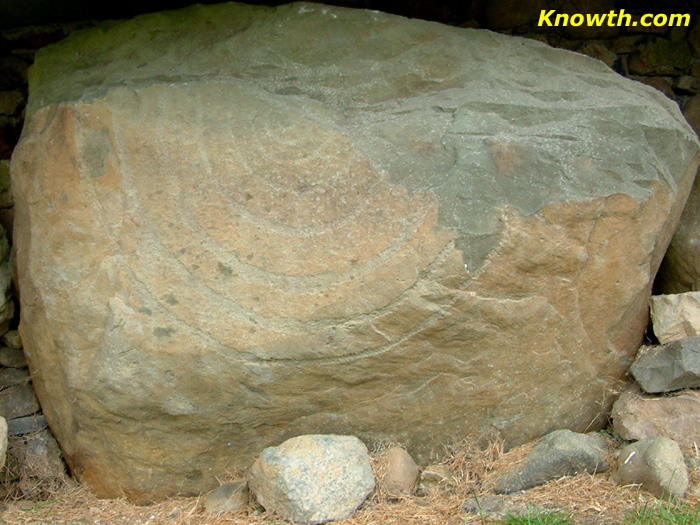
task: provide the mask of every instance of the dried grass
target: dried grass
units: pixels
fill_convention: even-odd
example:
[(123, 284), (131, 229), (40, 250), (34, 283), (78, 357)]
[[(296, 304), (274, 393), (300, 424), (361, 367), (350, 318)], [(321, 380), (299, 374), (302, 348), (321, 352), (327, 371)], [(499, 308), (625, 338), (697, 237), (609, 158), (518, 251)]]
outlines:
[[(493, 443), (482, 450), (467, 441), (450, 446), (450, 453), (443, 463), (454, 472), (457, 483), (453, 490), (428, 494), (422, 497), (391, 498), (383, 490), (381, 480), (385, 473), (384, 453), (393, 443), (382, 444), (372, 452), (372, 465), (378, 480), (377, 488), (361, 508), (350, 518), (336, 522), (340, 525), (459, 525), (483, 523), (481, 516), (467, 515), (461, 508), (464, 501), (474, 496), (482, 498), (491, 494), (494, 479), (521, 460), (534, 444), (529, 444), (504, 453), (501, 443)], [(69, 479), (65, 479), (41, 500), (5, 500), (1, 523), (16, 524), (54, 524), (195, 525), (271, 525), (288, 523), (279, 517), (271, 516), (252, 502), (242, 512), (206, 516), (203, 511), (204, 498), (173, 498), (155, 505), (140, 508), (125, 499), (99, 500), (86, 488), (79, 486)], [(635, 486), (622, 488), (608, 481), (606, 474), (566, 477), (512, 496), (512, 502), (522, 502), (537, 508), (560, 510), (574, 515), (574, 523), (599, 524), (620, 523), (627, 512), (655, 499)], [(691, 486), (695, 487), (700, 480), (700, 467), (691, 470)], [(700, 505), (700, 498), (693, 496), (685, 500), (692, 508)]]
[(7, 464), (2, 473), (4, 484), (0, 486), (0, 498), (17, 500), (15, 499), (45, 500), (50, 499), (53, 494), (62, 490), (67, 484), (74, 483), (66, 474), (66, 468), (61, 458), (60, 450), (53, 436), (46, 430), (19, 436), (10, 436), (8, 441)]

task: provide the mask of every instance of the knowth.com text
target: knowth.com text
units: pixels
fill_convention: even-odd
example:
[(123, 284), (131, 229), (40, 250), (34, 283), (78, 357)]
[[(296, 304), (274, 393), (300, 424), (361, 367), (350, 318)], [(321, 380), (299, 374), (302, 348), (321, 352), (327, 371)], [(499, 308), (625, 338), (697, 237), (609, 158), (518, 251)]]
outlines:
[(538, 23), (540, 27), (594, 26), (598, 27), (605, 26), (611, 27), (615, 26), (634, 27), (638, 26), (647, 27), (687, 27), (690, 23), (690, 14), (667, 14), (661, 13), (655, 14), (633, 15), (626, 13), (624, 9), (612, 10), (607, 13), (577, 13), (571, 14), (558, 12), (553, 10), (541, 10)]

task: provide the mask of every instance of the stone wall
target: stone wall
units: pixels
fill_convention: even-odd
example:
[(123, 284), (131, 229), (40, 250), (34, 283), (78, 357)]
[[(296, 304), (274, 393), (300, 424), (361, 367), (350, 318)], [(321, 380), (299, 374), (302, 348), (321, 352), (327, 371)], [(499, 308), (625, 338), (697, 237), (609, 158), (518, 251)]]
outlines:
[(8, 448), (6, 465), (0, 476), (1, 481), (19, 481), (15, 484), (3, 484), (0, 489), (0, 495), (21, 494), (31, 486), (37, 486), (41, 492), (64, 469), (56, 441), (50, 433), (33, 389), (17, 326), (19, 318), (19, 293), (15, 284), (14, 255), (10, 256), (14, 218), (14, 205), (10, 188), (9, 159), (22, 131), (27, 97), (27, 76), (35, 51), (39, 48), (64, 38), (70, 31), (85, 24), (70, 24), (62, 26), (31, 27), (0, 32), (0, 417), (7, 419)]

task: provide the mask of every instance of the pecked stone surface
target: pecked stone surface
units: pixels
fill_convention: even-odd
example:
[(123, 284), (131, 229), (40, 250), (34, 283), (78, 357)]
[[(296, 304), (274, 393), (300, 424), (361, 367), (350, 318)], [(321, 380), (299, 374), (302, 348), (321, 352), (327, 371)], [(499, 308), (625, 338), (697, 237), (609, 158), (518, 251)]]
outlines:
[(31, 74), (26, 126), (12, 160), (12, 184), (17, 214), (15, 238), (22, 303), (21, 335), (44, 412), (73, 471), (101, 495), (146, 500), (213, 488), (229, 468), (244, 467), (265, 447), (304, 433), (353, 434), (369, 443), (386, 437), (404, 443), (420, 465), (452, 437), (502, 437), (512, 446), (561, 427), (581, 431), (603, 421), (612, 384), (622, 379), (641, 341), (646, 324), (650, 285), (682, 209), (699, 162), (697, 139), (674, 105), (654, 90), (620, 77), (595, 60), (531, 41), (371, 12), (300, 3), (273, 8), (224, 4), (149, 15), (80, 32), (39, 52)]

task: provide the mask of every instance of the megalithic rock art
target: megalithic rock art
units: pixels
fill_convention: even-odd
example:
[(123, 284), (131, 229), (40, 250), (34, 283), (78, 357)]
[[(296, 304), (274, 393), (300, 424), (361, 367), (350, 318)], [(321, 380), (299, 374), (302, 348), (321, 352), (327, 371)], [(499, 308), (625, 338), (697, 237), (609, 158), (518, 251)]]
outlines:
[(102, 495), (147, 500), (210, 489), (232, 468), (249, 466), (262, 449), (301, 434), (353, 434), (368, 444), (387, 437), (404, 444), (420, 465), (452, 438), (500, 436), (513, 446), (561, 427), (580, 432), (603, 422), (611, 387), (623, 378), (644, 334), (650, 285), (679, 217), (698, 165), (698, 141), (676, 106), (654, 90), (621, 77), (593, 59), (528, 40), (372, 12), (301, 3), (274, 8), (227, 4), (195, 7), (102, 24), (40, 51), (31, 72), (27, 121), (11, 166), (17, 217), (15, 237), (21, 294), (21, 335), (45, 415), (74, 473)]

